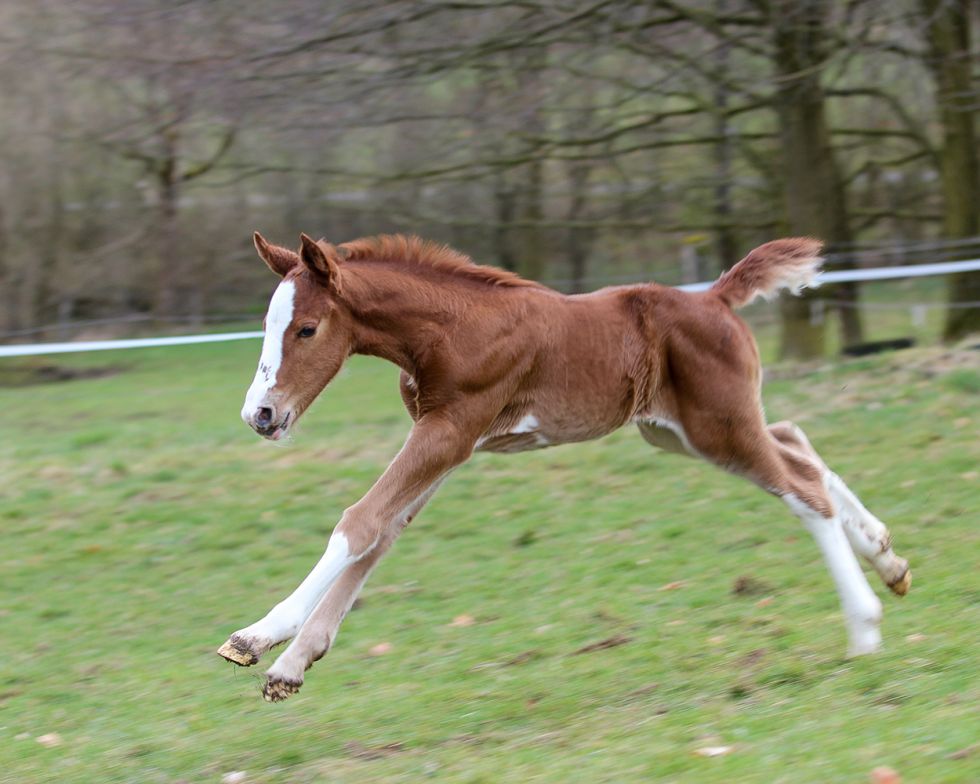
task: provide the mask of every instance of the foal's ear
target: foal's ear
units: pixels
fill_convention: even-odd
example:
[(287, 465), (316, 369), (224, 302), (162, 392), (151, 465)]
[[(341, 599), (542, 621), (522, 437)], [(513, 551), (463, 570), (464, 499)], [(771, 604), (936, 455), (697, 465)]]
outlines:
[(316, 242), (303, 232), (301, 236), (301, 247), (300, 258), (318, 282), (334, 291), (339, 291), (340, 279), (339, 256), (335, 247), (324, 242)]
[(253, 241), (258, 254), (262, 258), (272, 271), (282, 278), (300, 261), (299, 255), (293, 251), (284, 247), (270, 244), (257, 230), (253, 235)]

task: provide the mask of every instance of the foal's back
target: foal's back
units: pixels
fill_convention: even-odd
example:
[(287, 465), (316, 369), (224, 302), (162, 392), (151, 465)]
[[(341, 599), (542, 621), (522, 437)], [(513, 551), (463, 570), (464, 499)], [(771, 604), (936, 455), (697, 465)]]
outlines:
[(690, 407), (704, 408), (711, 399), (732, 398), (732, 409), (758, 410), (758, 354), (750, 330), (720, 298), (710, 292), (696, 295), (652, 283), (608, 288), (590, 294), (554, 297), (538, 291), (512, 292), (523, 301), (527, 330), (525, 349), (534, 355), (533, 369), (515, 389), (515, 401), (504, 418), (519, 420), (531, 412), (548, 433), (551, 444), (585, 440), (601, 436), (629, 422), (665, 419), (680, 421)]

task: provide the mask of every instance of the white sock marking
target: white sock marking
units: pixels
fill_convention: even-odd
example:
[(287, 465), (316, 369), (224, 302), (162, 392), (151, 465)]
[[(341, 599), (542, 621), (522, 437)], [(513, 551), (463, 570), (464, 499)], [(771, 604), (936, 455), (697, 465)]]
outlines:
[(824, 482), (841, 517), (845, 533), (854, 551), (868, 561), (886, 584), (890, 586), (900, 579), (908, 569), (908, 563), (896, 555), (891, 546), (891, 538), (887, 528), (876, 516), (866, 509), (860, 500), (838, 475), (828, 470), (824, 475)]
[(244, 634), (280, 641), (293, 637), (331, 586), (355, 559), (351, 557), (349, 545), (343, 533), (335, 531), (330, 538), (325, 552), (313, 569), (297, 588), (285, 599), (276, 605), (265, 617), (242, 632)]
[(880, 647), (881, 639), (879, 628), (882, 615), (881, 603), (870, 587), (847, 540), (840, 517), (825, 518), (802, 501), (795, 494), (789, 493), (782, 497), (784, 501), (801, 520), (817, 542), (836, 586), (847, 623), (849, 639), (849, 655), (856, 655), (875, 651)]
[[(309, 649), (309, 639), (303, 645), (303, 637), (309, 635), (304, 622), (302, 628), (270, 668), (266, 674), (302, 680), (303, 671), (312, 663), (307, 653)], [(404, 527), (410, 517), (414, 517), (437, 490), (448, 474), (448, 471), (410, 504), (392, 524)], [(324, 611), (320, 604), (327, 601), (326, 590), (313, 611), (316, 615), (306, 618), (320, 634), (325, 633), (329, 636), (332, 645), (336, 640), (336, 636), (343, 614), (330, 626), (316, 626), (317, 622), (323, 623), (323, 619), (318, 617)], [(356, 585), (352, 587), (350, 593), (336, 598), (343, 601), (345, 610), (349, 608), (360, 591), (373, 568), (374, 565), (364, 571)]]

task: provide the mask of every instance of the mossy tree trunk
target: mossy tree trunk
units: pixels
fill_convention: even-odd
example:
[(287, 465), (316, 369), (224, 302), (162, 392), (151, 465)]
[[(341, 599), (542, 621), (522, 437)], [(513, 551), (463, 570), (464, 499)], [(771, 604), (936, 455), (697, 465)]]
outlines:
[[(970, 0), (921, 0), (929, 52), (929, 64), (935, 78), (937, 110), (942, 127), (943, 144), (940, 153), (942, 189), (944, 200), (944, 234), (949, 239), (974, 237), (980, 233), (980, 168), (974, 117), (979, 96), (975, 89), (971, 72), (970, 27), (971, 23)], [(980, 307), (967, 304), (980, 302), (980, 273), (972, 272), (948, 276), (948, 309), (944, 329), (944, 339), (951, 341), (980, 330)]]
[[(824, 27), (828, 5), (826, 0), (772, 0), (769, 6), (775, 49), (774, 57), (777, 85), (775, 97), (781, 145), (785, 215), (790, 233), (818, 237), (831, 246), (848, 244), (852, 241), (843, 179), (833, 153), (825, 109), (825, 95), (819, 79), (825, 56)], [(825, 322), (815, 301), (818, 295), (812, 291), (801, 297), (784, 297), (781, 301), (782, 331), (780, 358), (806, 359), (823, 355), (825, 343)], [(841, 307), (842, 335), (845, 344), (862, 341), (860, 315), (856, 307)], [(834, 298), (857, 302), (855, 288), (835, 287)]]

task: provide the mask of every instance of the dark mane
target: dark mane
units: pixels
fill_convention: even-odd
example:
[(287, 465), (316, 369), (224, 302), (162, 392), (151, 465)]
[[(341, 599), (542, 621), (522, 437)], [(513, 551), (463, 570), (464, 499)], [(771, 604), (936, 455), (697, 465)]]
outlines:
[(520, 278), (516, 273), (493, 267), (475, 264), (470, 257), (444, 244), (426, 240), (414, 235), (410, 236), (396, 234), (363, 238), (339, 245), (340, 250), (346, 251), (346, 261), (376, 262), (413, 267), (422, 273), (431, 270), (460, 277), (494, 286), (519, 287), (533, 287), (541, 284)]

